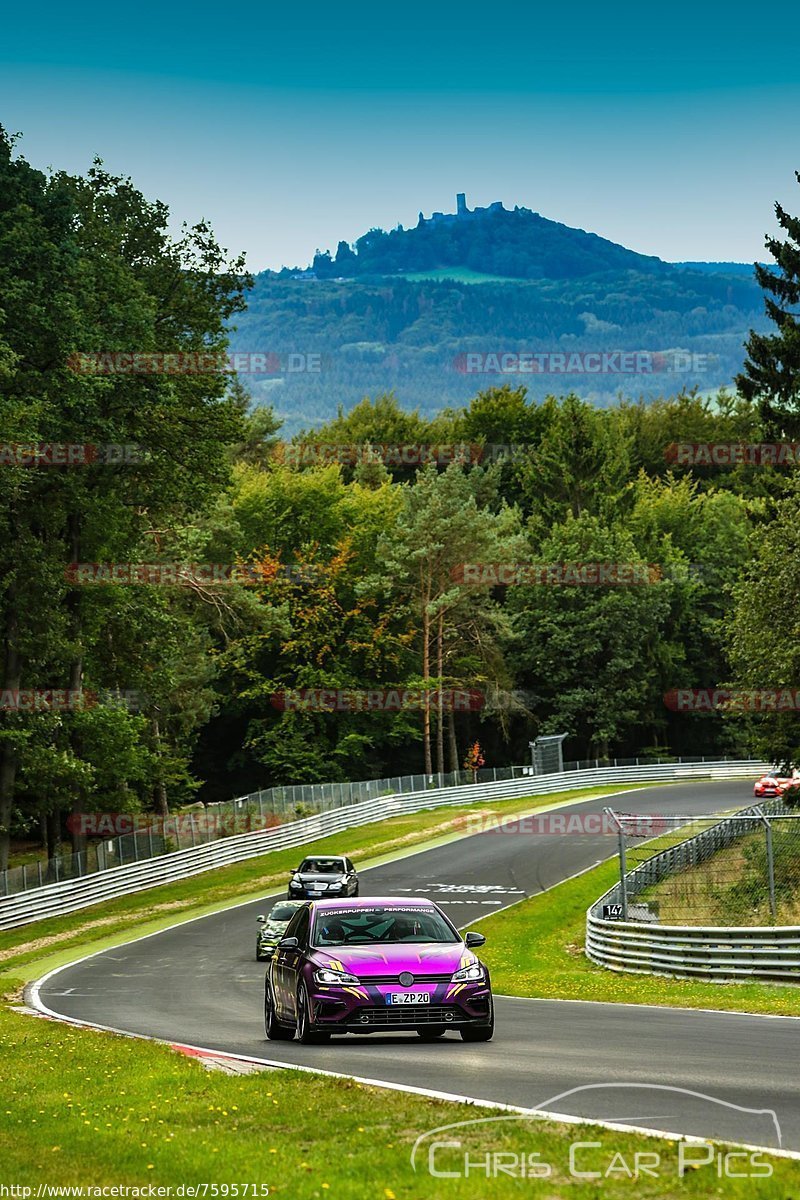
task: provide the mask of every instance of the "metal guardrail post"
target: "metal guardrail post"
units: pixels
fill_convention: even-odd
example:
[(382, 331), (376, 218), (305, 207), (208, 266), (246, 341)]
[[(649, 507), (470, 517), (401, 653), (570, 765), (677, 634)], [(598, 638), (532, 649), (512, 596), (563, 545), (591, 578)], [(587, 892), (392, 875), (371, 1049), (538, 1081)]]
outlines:
[(777, 913), (774, 866), (774, 858), (771, 823), (759, 806), (757, 812), (764, 824), (768, 880), (770, 903), (770, 909), (773, 922), (777, 922)]
[(606, 807), (603, 812), (612, 818), (618, 828), (618, 846), (620, 881), (620, 901), (622, 908), (622, 920), (628, 920), (627, 869), (626, 857), (625, 834), (623, 826), (611, 808)]

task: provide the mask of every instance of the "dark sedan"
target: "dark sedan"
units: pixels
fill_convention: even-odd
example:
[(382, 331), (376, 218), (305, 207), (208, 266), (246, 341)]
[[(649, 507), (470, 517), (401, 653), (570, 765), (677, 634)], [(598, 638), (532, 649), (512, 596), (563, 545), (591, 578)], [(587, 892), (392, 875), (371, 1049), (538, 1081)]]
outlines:
[(345, 898), (356, 897), (359, 893), (358, 877), (352, 862), (345, 856), (316, 856), (307, 857), (293, 873), (287, 891), (287, 899)]

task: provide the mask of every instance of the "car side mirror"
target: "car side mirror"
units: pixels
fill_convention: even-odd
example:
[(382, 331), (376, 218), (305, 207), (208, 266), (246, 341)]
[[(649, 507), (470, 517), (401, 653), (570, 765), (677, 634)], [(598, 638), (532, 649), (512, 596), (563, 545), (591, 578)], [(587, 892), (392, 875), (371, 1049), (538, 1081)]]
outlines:
[(299, 940), (295, 937), (288, 937), (280, 940), (279, 947), (284, 950), (294, 950), (299, 949)]
[(465, 939), (464, 938), (466, 947), (471, 948), (483, 945), (486, 941), (486, 937), (482, 933), (475, 931), (466, 932)]
[(266, 919), (267, 918), (263, 915), (259, 915), (256, 917), (257, 923), (261, 924), (265, 923)]

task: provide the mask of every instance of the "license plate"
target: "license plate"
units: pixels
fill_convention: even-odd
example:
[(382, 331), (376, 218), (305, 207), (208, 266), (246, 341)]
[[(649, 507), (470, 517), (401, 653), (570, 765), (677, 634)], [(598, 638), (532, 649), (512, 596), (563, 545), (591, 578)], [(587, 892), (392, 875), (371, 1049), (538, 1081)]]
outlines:
[(317, 898), (321, 896), (323, 894), (319, 891), (309, 891), (308, 895), (309, 895), (310, 898)]
[(406, 992), (408, 993), (391, 993), (387, 995), (386, 1000), (388, 1004), (426, 1004), (430, 1003), (430, 993)]

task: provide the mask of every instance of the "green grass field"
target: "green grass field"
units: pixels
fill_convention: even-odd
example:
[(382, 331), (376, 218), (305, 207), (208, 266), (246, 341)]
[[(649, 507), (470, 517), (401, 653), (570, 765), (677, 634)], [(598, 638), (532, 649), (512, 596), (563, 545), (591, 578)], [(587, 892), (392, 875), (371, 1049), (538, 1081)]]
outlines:
[[(72, 1028), (8, 1011), (0, 1011), (0, 1070), (3, 1092), (0, 1108), (0, 1184), (35, 1187), (39, 1184), (133, 1186), (226, 1185), (268, 1187), (272, 1196), (353, 1200), (497, 1200), (524, 1195), (549, 1199), (574, 1196), (612, 1200), (718, 1196), (783, 1200), (800, 1189), (800, 1162), (769, 1158), (775, 1174), (769, 1179), (719, 1180), (717, 1162), (678, 1175), (678, 1146), (663, 1140), (587, 1126), (569, 1126), (540, 1121), (502, 1121), (458, 1131), (463, 1148), (434, 1153), (435, 1169), (463, 1171), (463, 1151), (475, 1162), (487, 1154), (537, 1155), (552, 1173), (540, 1180), (471, 1173), (470, 1178), (434, 1178), (424, 1149), (416, 1174), (409, 1163), (413, 1143), (422, 1134), (451, 1123), (498, 1113), (283, 1069), (235, 1078), (207, 1071), (195, 1061), (157, 1044)], [(576, 1170), (605, 1172), (616, 1162), (615, 1173), (597, 1183), (570, 1177), (570, 1144), (597, 1141), (601, 1147), (576, 1151)], [(630, 1179), (614, 1156), (621, 1154), (631, 1171), (637, 1153), (659, 1156), (657, 1175)], [(480, 1052), (491, 1057), (491, 1043)]]
[(403, 278), (413, 282), (438, 281), (450, 281), (469, 284), (492, 283), (513, 283), (518, 284), (523, 281), (516, 278), (486, 274), (464, 267), (442, 267), (426, 271), (403, 273)]

